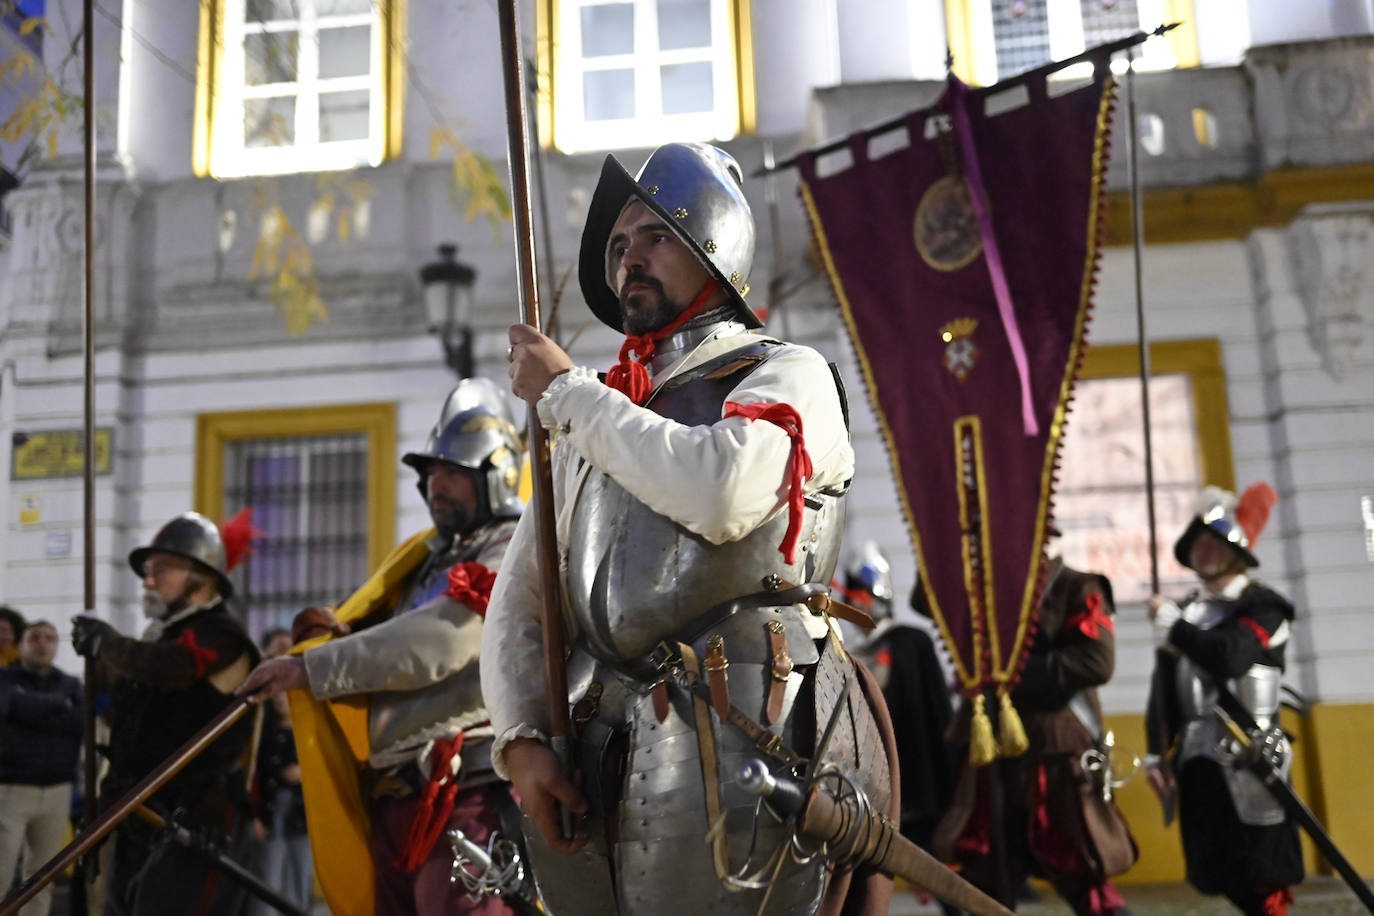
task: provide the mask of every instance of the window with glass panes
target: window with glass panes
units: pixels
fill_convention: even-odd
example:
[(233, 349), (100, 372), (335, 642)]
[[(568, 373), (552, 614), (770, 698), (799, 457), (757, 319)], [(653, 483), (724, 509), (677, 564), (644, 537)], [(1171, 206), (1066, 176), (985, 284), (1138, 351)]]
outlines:
[(732, 138), (740, 129), (739, 68), (737, 49), (738, 4), (747, 0), (559, 0), (554, 28), (554, 144), (565, 151), (653, 145), (672, 140), (716, 140)]
[(215, 88), (211, 172), (217, 176), (348, 168), (381, 162), (385, 147), (382, 4), (371, 0), (220, 0), (223, 41)]
[[(1055, 523), (1062, 535), (1056, 548), (1070, 566), (1108, 575), (1118, 603), (1143, 602), (1150, 594), (1150, 553), (1141, 385), (1134, 364), (1134, 346), (1089, 348), (1083, 376), (1077, 383), (1062, 442), (1061, 469), (1055, 499)], [(1171, 546), (1193, 516), (1198, 494), (1206, 483), (1233, 489), (1224, 377), (1215, 341), (1157, 342), (1150, 347), (1153, 370), (1149, 385), (1156, 544), (1161, 591), (1180, 595), (1190, 588), (1196, 577), (1175, 560)]]
[(364, 581), (368, 574), (368, 441), (364, 433), (232, 441), (226, 449), (224, 505), (227, 518), (246, 506), (252, 508), (252, 525), (256, 530), (249, 553), (232, 575), (237, 604), (255, 638), (272, 627), (289, 627), (294, 614), (309, 606), (337, 605)]
[[(1071, 57), (1085, 49), (1155, 27), (1166, 21), (1167, 0), (973, 0), (974, 8), (966, 11), (973, 34), (973, 49), (977, 59), (968, 69), (976, 73), (979, 82), (989, 84), (1055, 60)], [(1167, 69), (1180, 65), (1177, 56), (1166, 38), (1154, 37), (1145, 42), (1138, 51), (1141, 69)]]
[(216, 520), (228, 518), (248, 507), (255, 532), (250, 551), (231, 574), (236, 590), (230, 606), (244, 618), (255, 638), (271, 627), (288, 625), (299, 610), (316, 605), (337, 606), (359, 587), (395, 546), (397, 461), (396, 452), (396, 408), (394, 403), (364, 403), (200, 414), (197, 418), (195, 509)]

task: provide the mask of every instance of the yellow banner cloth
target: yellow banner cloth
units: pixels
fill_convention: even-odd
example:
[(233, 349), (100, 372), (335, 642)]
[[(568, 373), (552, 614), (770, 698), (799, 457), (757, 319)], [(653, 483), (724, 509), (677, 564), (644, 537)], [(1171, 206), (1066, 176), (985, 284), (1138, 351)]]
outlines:
[[(369, 821), (359, 785), (359, 770), (369, 757), (367, 697), (362, 696), (323, 701), (315, 699), (308, 690), (292, 690), (288, 695), (316, 876), (333, 916), (374, 916), (374, 872), (369, 843)], [(388, 556), (376, 572), (336, 610), (336, 618), (345, 624), (361, 620), (392, 600), (406, 579), (430, 553), (427, 542), (436, 532), (432, 528), (407, 539)], [(298, 655), (333, 638), (325, 635), (293, 646), (291, 654)]]

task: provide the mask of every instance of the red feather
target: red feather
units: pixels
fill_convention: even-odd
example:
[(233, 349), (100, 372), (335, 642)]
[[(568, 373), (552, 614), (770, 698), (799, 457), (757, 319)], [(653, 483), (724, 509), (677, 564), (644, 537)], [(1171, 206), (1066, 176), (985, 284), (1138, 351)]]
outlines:
[(1261, 481), (1250, 486), (1241, 496), (1235, 510), (1237, 521), (1245, 532), (1252, 549), (1266, 525), (1273, 507), (1277, 501), (1278, 495), (1269, 484)]
[(219, 527), (226, 554), (226, 573), (233, 570), (251, 550), (252, 538), (264, 536), (264, 532), (253, 527), (251, 523), (252, 508), (247, 506), (227, 521), (220, 523)]

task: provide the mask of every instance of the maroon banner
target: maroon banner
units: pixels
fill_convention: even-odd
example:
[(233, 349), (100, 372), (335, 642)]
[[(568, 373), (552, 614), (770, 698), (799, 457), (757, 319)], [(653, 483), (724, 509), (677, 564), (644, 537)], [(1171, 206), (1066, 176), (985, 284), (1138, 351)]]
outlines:
[(1006, 691), (1015, 678), (1033, 631), (1061, 434), (1082, 355), (1105, 219), (1103, 193), (1114, 84), (1105, 78), (1050, 99), (1043, 76), (1030, 78), (1026, 105), (988, 117), (982, 99), (952, 78), (935, 114), (915, 112), (906, 123), (907, 147), (870, 159), (865, 135), (855, 135), (847, 145), (853, 164), (834, 175), (818, 178), (815, 157), (800, 157), (801, 193), (822, 259), (844, 314), (888, 448), (930, 609), (953, 655), (962, 689), (972, 697), (990, 684)]

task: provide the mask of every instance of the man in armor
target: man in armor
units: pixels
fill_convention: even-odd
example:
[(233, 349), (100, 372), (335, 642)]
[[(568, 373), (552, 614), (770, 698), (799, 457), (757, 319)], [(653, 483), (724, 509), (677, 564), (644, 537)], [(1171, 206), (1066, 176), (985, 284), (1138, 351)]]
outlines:
[[(101, 787), (101, 801), (110, 804), (161, 764), (228, 705), (259, 657), (257, 648), (225, 604), (234, 591), (227, 574), (238, 557), (226, 558), (225, 539), (214, 521), (190, 511), (174, 518), (158, 531), (151, 544), (136, 548), (129, 556), (130, 565), (143, 582), (143, 609), (150, 622), (139, 639), (122, 636), (110, 624), (88, 615), (74, 618), (74, 647), (79, 654), (97, 660), (102, 678), (110, 681), (108, 773)], [(170, 842), (138, 817), (130, 817), (117, 828), (105, 910), (107, 916), (149, 916), (173, 912), (238, 913), (244, 893), (189, 850)], [(245, 851), (248, 799), (242, 763), (250, 741), (251, 722), (245, 717), (197, 756), (149, 800), (149, 805), (164, 817), (211, 833), (231, 855)]]
[[(573, 647), (567, 665), (580, 787), (566, 779), (548, 746), (534, 518), (522, 518), (495, 589), (483, 652), (483, 686), (497, 733), (492, 760), (512, 781), (530, 820), (535, 874), (548, 909), (562, 916), (837, 912), (850, 891), (849, 912), (885, 912), (892, 882), (831, 867), (815, 849), (791, 843), (788, 828), (742, 789), (735, 775), (743, 762), (760, 758), (773, 770), (807, 773), (813, 755), (845, 786), (862, 789), (881, 813), (894, 801), (890, 732), (878, 687), (846, 654), (824, 609), (843, 527), (844, 494), (853, 469), (843, 398), (833, 371), (815, 351), (749, 332), (762, 323), (745, 302), (755, 227), (735, 160), (717, 147), (673, 143), (654, 150), (636, 178), (608, 155), (592, 201), (581, 243), (580, 282), (586, 302), (599, 319), (627, 337), (605, 382), (528, 325), (510, 329), (512, 386), (551, 431), (556, 539)], [(559, 803), (584, 817), (578, 838), (562, 836), (556, 812)]]
[[(478, 664), (483, 620), (492, 584), (524, 505), (517, 495), (523, 447), (501, 388), (488, 380), (472, 378), (461, 381), (448, 396), (423, 451), (404, 454), (402, 461), (415, 469), (435, 527), (412, 570), (401, 578), (381, 607), (349, 631), (325, 608), (312, 608), (298, 616), (294, 630), (299, 641), (326, 629), (343, 635), (296, 655), (269, 660), (254, 671), (240, 692), (259, 702), (282, 690), (307, 690), (318, 700), (364, 697), (368, 702), (368, 759), (358, 787), (369, 817), (371, 856), (375, 870), (375, 912), (379, 914), (504, 914), (512, 910), (494, 895), (474, 900), (449, 884), (454, 861), (446, 832), (456, 827), (482, 847), (499, 828), (502, 809), (513, 808), (506, 788), (493, 774), (490, 762), (491, 729), (480, 691)], [(316, 822), (306, 770), (306, 800), (313, 836)], [(311, 836), (318, 851), (330, 838)]]
[[(957, 863), (967, 879), (990, 893), (1009, 898), (1031, 875), (1048, 880), (1078, 916), (1128, 916), (1124, 899), (1108, 878), (1126, 871), (1136, 860), (1137, 848), (1113, 800), (1109, 762), (1111, 739), (1105, 731), (1096, 689), (1109, 682), (1114, 670), (1114, 607), (1111, 584), (1104, 575), (1073, 570), (1057, 556), (1051, 559), (1038, 613), (1037, 630), (1011, 697), (1024, 722), (1029, 747), (1025, 752), (976, 769), (965, 765), (954, 802), (937, 829), (935, 843), (939, 856)], [(968, 717), (964, 709), (956, 725), (967, 735)], [(1000, 793), (1002, 803), (998, 823), (992, 801)], [(998, 794), (991, 780), (1001, 780)]]
[(1216, 704), (1216, 684), (1225, 684), (1264, 729), (1271, 730), (1283, 759), (1280, 769), (1286, 778), (1292, 755), (1278, 724), (1280, 684), (1295, 609), (1285, 598), (1247, 574), (1259, 563), (1251, 550), (1277, 497), (1267, 484), (1256, 484), (1240, 498), (1215, 486), (1204, 489), (1197, 513), (1173, 548), (1177, 560), (1197, 573), (1202, 587), (1179, 604), (1155, 594), (1148, 603), (1158, 650), (1147, 716), (1149, 779), (1169, 813), (1176, 797), (1189, 882), (1205, 894), (1223, 894), (1248, 916), (1282, 916), (1291, 897), (1289, 888), (1304, 876), (1297, 826), (1253, 772), (1243, 768)]
[[(901, 819), (899, 824), (902, 835), (927, 851), (931, 850), (934, 829), (951, 802), (958, 768), (954, 747), (946, 739), (953, 713), (952, 696), (932, 635), (912, 618), (899, 622), (894, 615), (894, 593), (889, 562), (873, 540), (861, 543), (847, 564), (839, 590), (846, 601), (870, 613), (878, 625), (867, 633), (842, 621), (850, 651), (870, 668), (882, 689), (892, 720), (900, 771)], [(952, 904), (940, 902), (941, 912), (954, 916), (963, 912)], [(922, 594), (919, 583), (912, 593), (914, 611), (921, 612), (917, 600)], [(917, 887), (917, 899), (924, 899), (927, 892)]]

